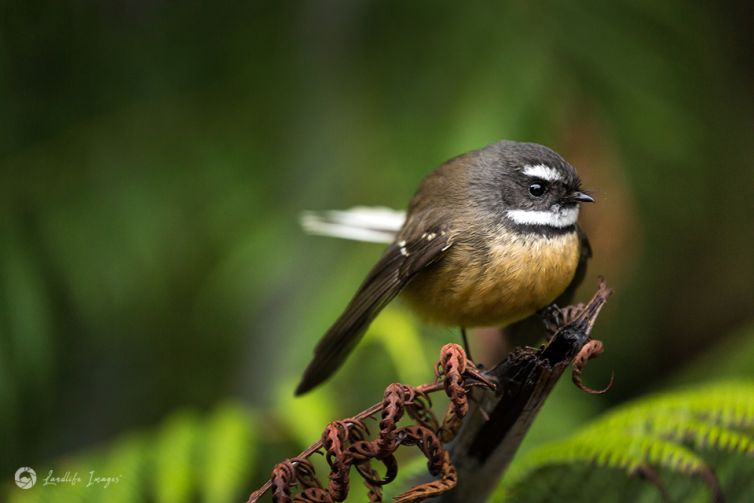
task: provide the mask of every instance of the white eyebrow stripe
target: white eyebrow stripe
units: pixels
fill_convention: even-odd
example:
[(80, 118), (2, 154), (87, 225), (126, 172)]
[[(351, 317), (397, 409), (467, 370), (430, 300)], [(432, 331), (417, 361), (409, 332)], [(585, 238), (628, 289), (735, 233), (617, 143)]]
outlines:
[(563, 179), (562, 174), (555, 169), (543, 164), (539, 164), (537, 165), (530, 165), (524, 166), (522, 171), (524, 175), (550, 181), (558, 181)]
[(508, 210), (506, 214), (514, 223), (522, 225), (543, 225), (558, 228), (564, 228), (575, 224), (578, 218), (579, 212), (579, 206), (563, 208), (550, 211), (530, 210)]

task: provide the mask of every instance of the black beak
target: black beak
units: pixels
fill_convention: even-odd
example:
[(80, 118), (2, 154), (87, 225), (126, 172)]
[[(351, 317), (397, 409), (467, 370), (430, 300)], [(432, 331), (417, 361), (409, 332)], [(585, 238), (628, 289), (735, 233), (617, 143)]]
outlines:
[(591, 203), (595, 202), (593, 197), (581, 191), (577, 191), (570, 194), (569, 199), (575, 202), (586, 202)]

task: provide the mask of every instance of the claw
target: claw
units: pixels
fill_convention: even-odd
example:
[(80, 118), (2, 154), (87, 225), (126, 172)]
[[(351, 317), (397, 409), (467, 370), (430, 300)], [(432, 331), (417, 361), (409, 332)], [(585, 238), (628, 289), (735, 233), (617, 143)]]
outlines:
[(472, 366), (468, 366), (463, 373), (468, 375), (479, 381), (494, 391), (497, 388), (496, 384), (477, 369)]
[(537, 314), (541, 319), (547, 332), (550, 337), (554, 336), (563, 324), (563, 317), (561, 308), (556, 304), (553, 303), (537, 312)]

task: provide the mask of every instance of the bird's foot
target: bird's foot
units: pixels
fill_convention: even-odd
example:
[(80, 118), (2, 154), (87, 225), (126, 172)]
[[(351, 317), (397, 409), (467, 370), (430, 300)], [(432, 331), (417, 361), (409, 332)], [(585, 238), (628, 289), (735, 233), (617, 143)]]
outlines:
[(548, 339), (555, 335), (559, 329), (576, 319), (584, 311), (584, 304), (581, 303), (567, 306), (562, 308), (553, 303), (537, 312), (543, 323), (548, 334)]

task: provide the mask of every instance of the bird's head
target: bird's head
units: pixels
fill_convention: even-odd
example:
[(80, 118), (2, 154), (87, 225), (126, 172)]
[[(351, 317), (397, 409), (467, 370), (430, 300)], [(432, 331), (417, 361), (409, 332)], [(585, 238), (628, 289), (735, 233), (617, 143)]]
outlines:
[(479, 150), (470, 174), (470, 196), (482, 207), (491, 212), (504, 224), (532, 231), (562, 230), (569, 231), (573, 229), (578, 218), (580, 203), (594, 202), (593, 197), (581, 189), (581, 182), (574, 168), (553, 150), (538, 144), (501, 141)]

